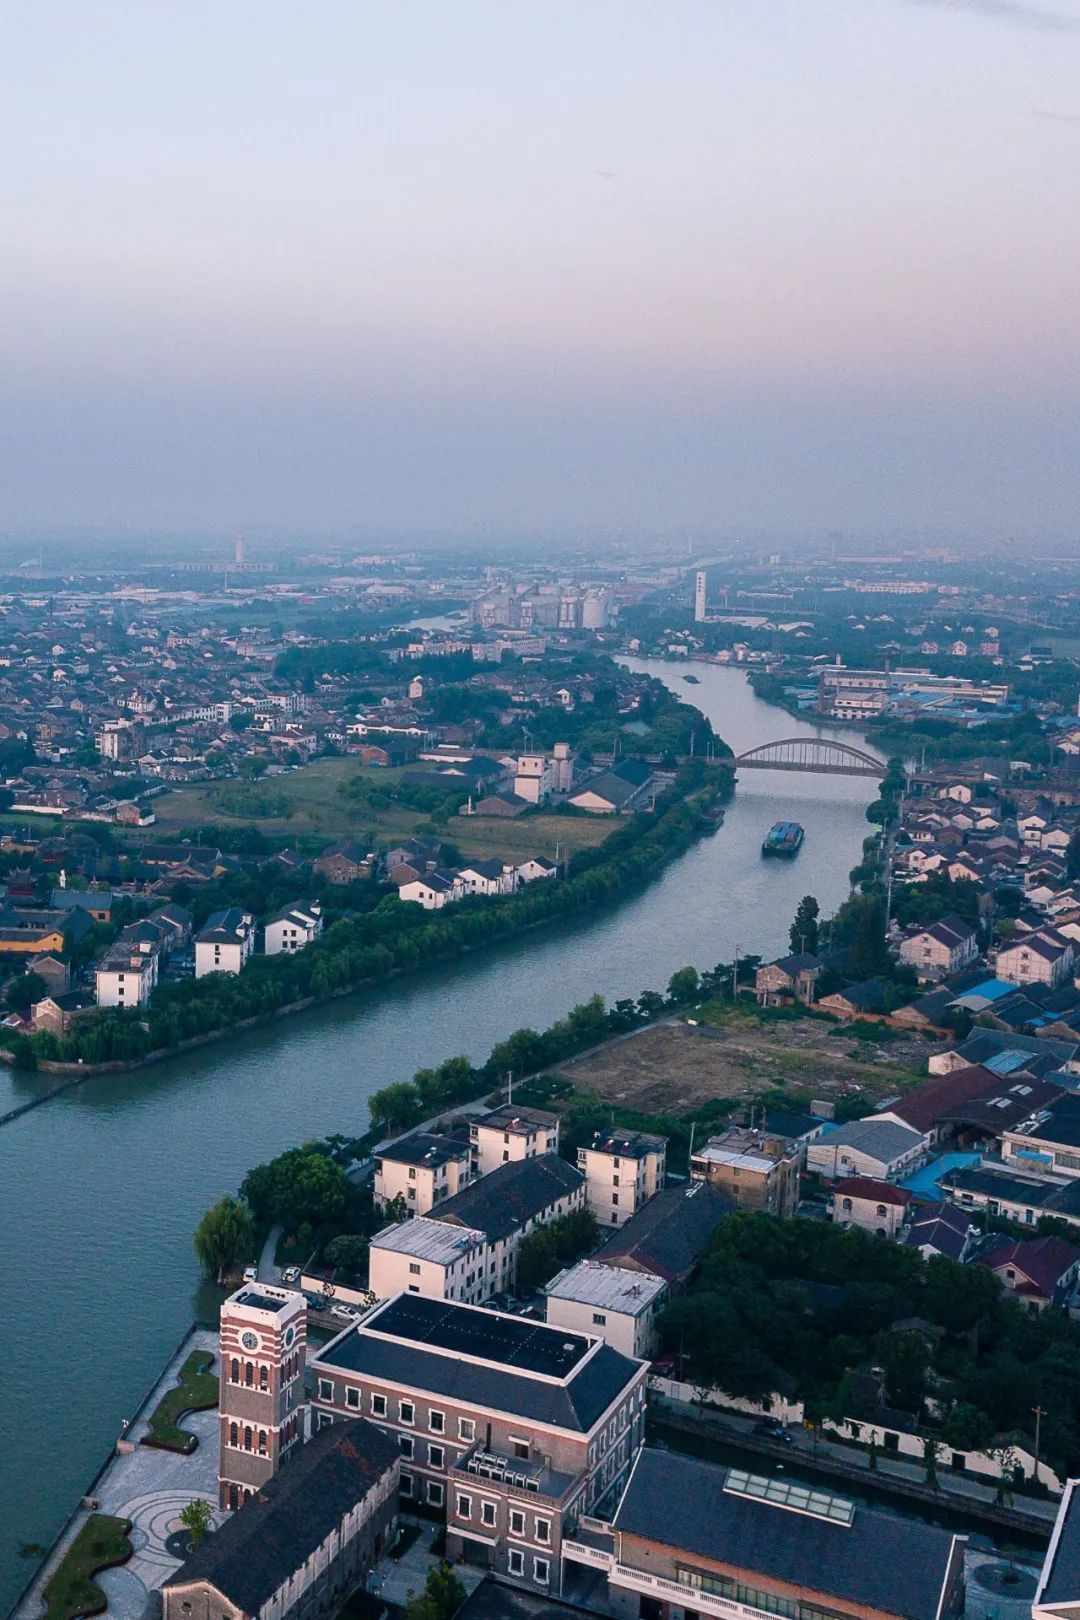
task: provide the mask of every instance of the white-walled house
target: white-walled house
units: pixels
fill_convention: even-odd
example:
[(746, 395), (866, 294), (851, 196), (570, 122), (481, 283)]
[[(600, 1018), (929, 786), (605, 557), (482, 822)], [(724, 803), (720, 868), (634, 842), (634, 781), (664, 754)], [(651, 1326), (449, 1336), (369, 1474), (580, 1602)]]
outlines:
[(977, 931), (970, 924), (956, 916), (949, 916), (906, 933), (899, 947), (900, 961), (915, 968), (920, 979), (933, 980), (957, 971), (975, 961), (979, 955)]
[(264, 950), (266, 955), (287, 954), (303, 949), (321, 935), (323, 927), (321, 907), (317, 902), (309, 904), (297, 904), (284, 907), (266, 923), (264, 933)]
[(903, 1226), (911, 1196), (904, 1188), (868, 1177), (851, 1177), (832, 1182), (832, 1213), (834, 1222), (843, 1228), (856, 1227), (876, 1235), (895, 1238)]
[(369, 1248), (369, 1289), (381, 1301), (402, 1292), (417, 1293), (427, 1297), (477, 1305), (496, 1290), (489, 1283), (489, 1269), (495, 1254), (482, 1231), (424, 1217), (397, 1223), (374, 1235)]
[(559, 1134), (559, 1115), (550, 1111), (507, 1103), (469, 1122), (474, 1174), (484, 1176), (505, 1163), (557, 1151)]
[(1031, 983), (1046, 983), (1056, 988), (1072, 975), (1074, 960), (1073, 942), (1052, 928), (1045, 928), (1033, 933), (1024, 933), (997, 951), (996, 977), (1021, 985)]
[(807, 1169), (829, 1181), (853, 1177), (864, 1177), (893, 1182), (914, 1170), (926, 1156), (926, 1141), (921, 1133), (889, 1120), (867, 1119), (849, 1122), (810, 1143), (807, 1152)]
[(376, 1154), (373, 1196), (376, 1207), (385, 1210), (398, 1196), (402, 1198), (410, 1216), (425, 1216), (442, 1202), (452, 1197), (472, 1180), (472, 1160), (470, 1144), (454, 1138), (420, 1132), (385, 1146)]
[(658, 1345), (657, 1320), (667, 1300), (668, 1285), (661, 1277), (645, 1272), (635, 1272), (585, 1259), (558, 1274), (546, 1287), (546, 1322), (573, 1332), (601, 1337), (616, 1350), (635, 1359), (651, 1359)]
[(465, 895), (482, 895), (486, 896), (512, 894), (517, 887), (515, 869), (512, 864), (504, 863), (496, 859), (469, 862), (458, 869), (457, 876)]
[(428, 871), (412, 880), (398, 886), (398, 895), (403, 901), (419, 904), (427, 910), (440, 909), (462, 897), (465, 891), (457, 875), (435, 869)]
[(661, 1136), (614, 1128), (595, 1133), (592, 1139), (577, 1149), (577, 1166), (585, 1173), (587, 1201), (602, 1227), (621, 1226), (665, 1184), (667, 1139)]
[(195, 939), (195, 975), (197, 979), (214, 972), (237, 974), (245, 966), (253, 951), (255, 936), (255, 923), (253, 915), (235, 907), (213, 913)]
[(518, 865), (515, 870), (519, 885), (539, 880), (558, 877), (558, 865), (544, 857), (532, 857)]

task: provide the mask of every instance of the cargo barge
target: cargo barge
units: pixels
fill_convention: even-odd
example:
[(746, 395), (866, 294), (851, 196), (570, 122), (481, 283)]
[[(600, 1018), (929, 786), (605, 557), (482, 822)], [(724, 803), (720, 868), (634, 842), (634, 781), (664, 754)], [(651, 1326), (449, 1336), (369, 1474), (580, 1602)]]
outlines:
[(797, 854), (802, 845), (805, 835), (805, 830), (799, 823), (791, 821), (778, 821), (771, 827), (762, 844), (762, 855), (768, 857), (776, 856), (790, 858)]

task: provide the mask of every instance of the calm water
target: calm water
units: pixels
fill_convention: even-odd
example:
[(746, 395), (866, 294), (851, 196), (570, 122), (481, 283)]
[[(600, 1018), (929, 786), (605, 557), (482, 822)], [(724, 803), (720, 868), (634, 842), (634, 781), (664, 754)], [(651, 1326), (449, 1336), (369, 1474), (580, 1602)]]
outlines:
[[(198, 1308), (199, 1281), (190, 1236), (203, 1208), (236, 1186), (249, 1166), (309, 1136), (366, 1129), (370, 1093), (454, 1052), (481, 1059), (495, 1042), (520, 1025), (543, 1026), (597, 989), (610, 999), (663, 985), (686, 962), (708, 968), (740, 948), (771, 953), (786, 947), (789, 922), (801, 894), (814, 891), (827, 911), (842, 899), (868, 827), (863, 813), (876, 788), (872, 780), (747, 772), (718, 834), (702, 841), (640, 894), (577, 928), (558, 928), (430, 972), (376, 996), (361, 996), (134, 1076), (91, 1081), (0, 1130), (0, 1368), (0, 1612), (28, 1577), (31, 1566), (16, 1555), (20, 1542), (48, 1543)], [(756, 700), (740, 671), (696, 665), (700, 685), (685, 685), (672, 664), (627, 661), (656, 672), (707, 713), (733, 749), (816, 729)], [(758, 851), (765, 829), (783, 815), (801, 820), (808, 833), (795, 862), (763, 862)], [(46, 1087), (47, 1081), (0, 1073), (0, 1111)]]

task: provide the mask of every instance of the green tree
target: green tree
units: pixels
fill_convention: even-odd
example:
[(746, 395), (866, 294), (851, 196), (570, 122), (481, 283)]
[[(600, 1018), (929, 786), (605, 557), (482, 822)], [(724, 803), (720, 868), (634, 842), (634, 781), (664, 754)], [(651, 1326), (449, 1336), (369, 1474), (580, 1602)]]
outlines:
[(856, 922), (848, 955), (848, 971), (855, 980), (860, 981), (880, 975), (889, 976), (893, 963), (886, 943), (885, 930), (885, 903), (879, 896), (864, 896)]
[(181, 1524), (190, 1532), (192, 1546), (196, 1549), (201, 1546), (212, 1521), (212, 1512), (209, 1502), (202, 1498), (194, 1498), (180, 1512), (179, 1517)]
[(466, 1592), (463, 1584), (447, 1563), (443, 1562), (439, 1566), (429, 1569), (423, 1594), (411, 1599), (404, 1609), (406, 1620), (451, 1620), (464, 1603)]
[(368, 1262), (369, 1246), (366, 1240), (356, 1235), (342, 1234), (327, 1244), (322, 1257), (328, 1265), (354, 1278), (366, 1276)]
[(1066, 853), (1066, 874), (1067, 880), (1072, 881), (1080, 876), (1080, 827), (1071, 836)]
[(288, 1151), (267, 1164), (256, 1167), (241, 1184), (240, 1194), (259, 1219), (283, 1225), (288, 1233), (295, 1233), (302, 1222), (316, 1227), (338, 1219), (345, 1206), (348, 1183), (343, 1169), (330, 1155), (325, 1143), (309, 1143)]
[(226, 1273), (251, 1255), (253, 1240), (253, 1223), (250, 1209), (247, 1204), (231, 1196), (225, 1196), (205, 1213), (198, 1224), (194, 1237), (194, 1246), (201, 1265), (208, 1276), (214, 1276), (219, 1283), (223, 1281)]
[(667, 1000), (673, 1006), (683, 1005), (694, 1001), (700, 991), (700, 977), (697, 969), (692, 966), (686, 966), (673, 973), (667, 986)]
[(790, 949), (794, 953), (817, 953), (819, 938), (819, 903), (813, 895), (806, 895), (799, 902), (789, 932)]
[(16, 976), (9, 982), (6, 993), (6, 999), (9, 1006), (22, 1013), (26, 1012), (37, 1002), (49, 994), (47, 983), (37, 972), (27, 971)]

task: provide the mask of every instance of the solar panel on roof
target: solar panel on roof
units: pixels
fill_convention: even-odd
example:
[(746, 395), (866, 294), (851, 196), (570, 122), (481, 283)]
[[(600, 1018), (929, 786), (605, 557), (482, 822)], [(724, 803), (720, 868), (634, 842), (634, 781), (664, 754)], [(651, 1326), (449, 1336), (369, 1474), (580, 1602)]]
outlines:
[(743, 1470), (733, 1469), (728, 1472), (724, 1487), (725, 1492), (739, 1495), (845, 1526), (850, 1526), (854, 1517), (854, 1505), (850, 1500), (791, 1481), (752, 1474)]

